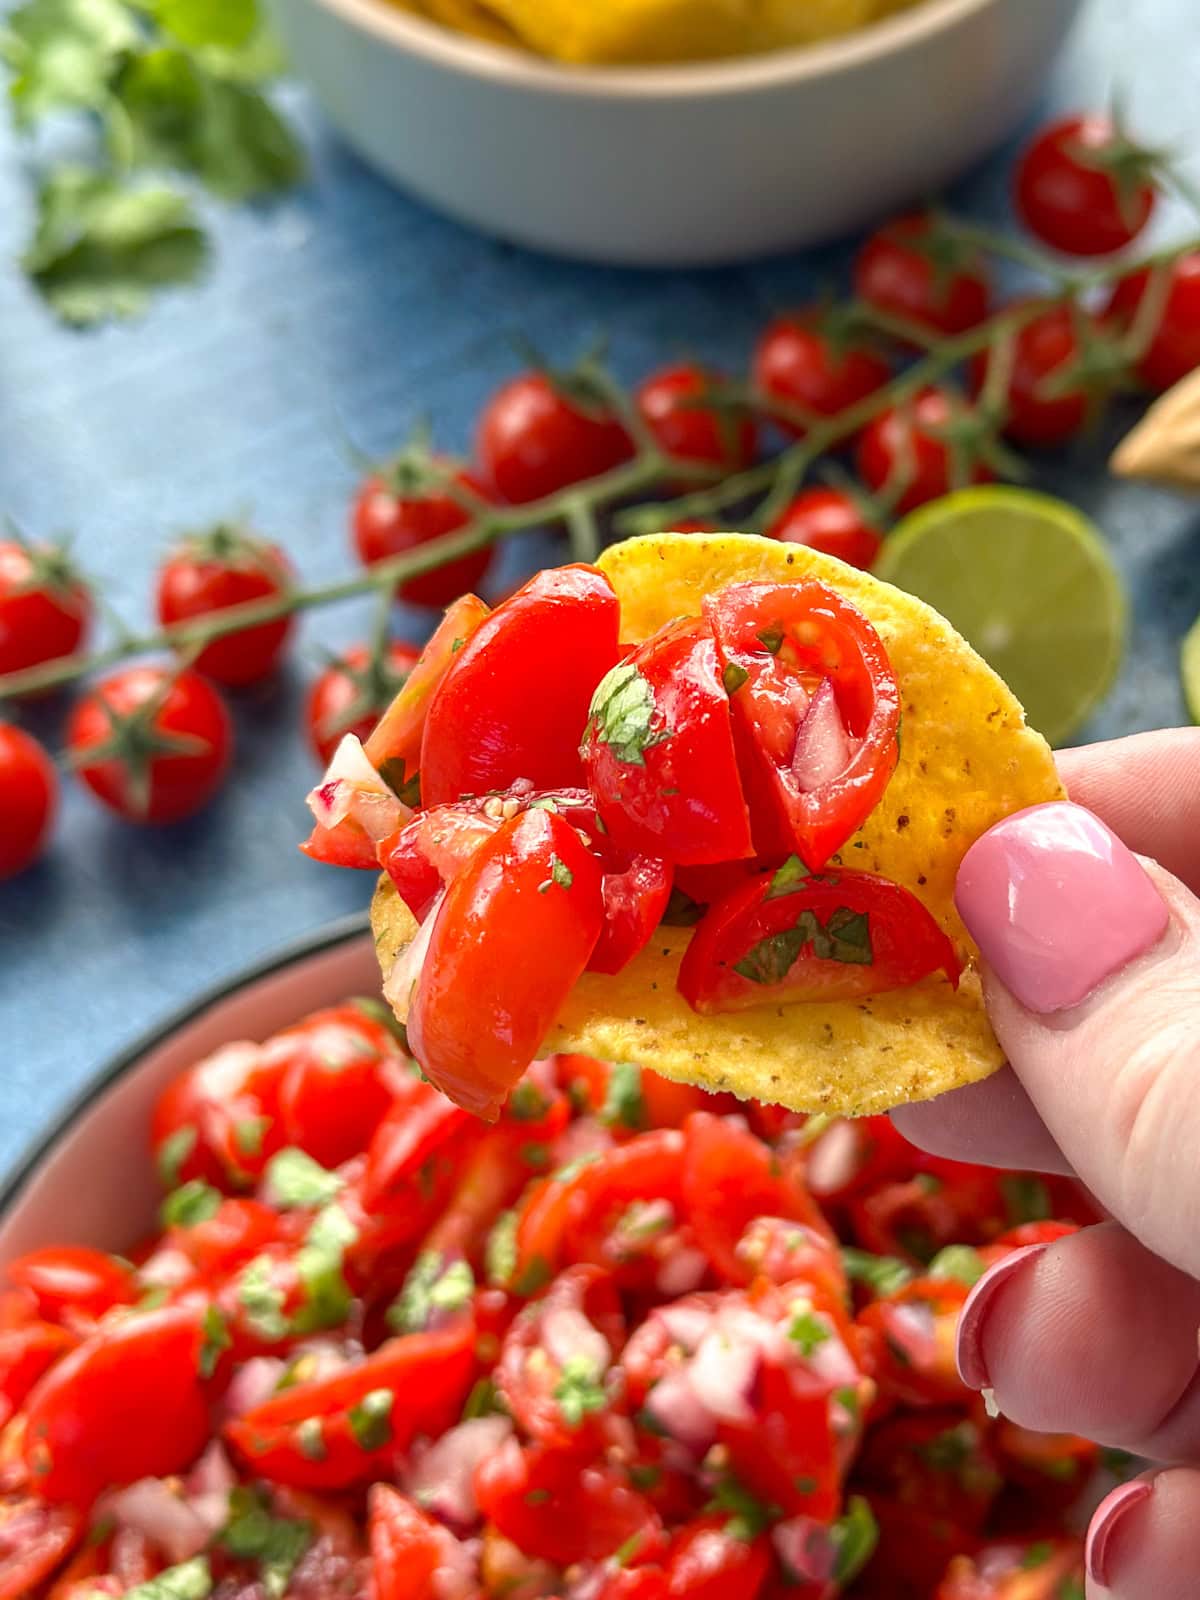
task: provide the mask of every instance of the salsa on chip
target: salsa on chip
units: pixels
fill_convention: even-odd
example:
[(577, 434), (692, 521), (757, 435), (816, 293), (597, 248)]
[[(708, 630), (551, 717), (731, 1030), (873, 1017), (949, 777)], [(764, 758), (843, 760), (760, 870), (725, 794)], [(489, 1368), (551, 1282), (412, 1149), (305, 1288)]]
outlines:
[(530, 1062), (547, 1049), (639, 1062), (669, 1077), (805, 1110), (867, 1114), (986, 1076), (1002, 1059), (985, 1017), (973, 949), (953, 907), (954, 874), (967, 847), (1005, 814), (1061, 795), (1050, 752), (999, 678), (933, 610), (872, 577), (803, 548), (744, 535), (664, 535), (615, 545), (595, 565), (543, 571), (493, 612), (471, 595), (453, 604), (404, 687), (365, 747), (348, 735), (310, 801), (317, 823), (306, 852), (339, 865), (384, 870), (372, 914), (386, 994), (427, 1077), (459, 1104), (493, 1120)]

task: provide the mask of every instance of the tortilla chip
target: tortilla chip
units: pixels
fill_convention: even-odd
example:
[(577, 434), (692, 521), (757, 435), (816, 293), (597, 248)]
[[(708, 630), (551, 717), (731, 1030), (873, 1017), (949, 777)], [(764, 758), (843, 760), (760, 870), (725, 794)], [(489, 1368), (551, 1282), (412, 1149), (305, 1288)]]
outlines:
[[(971, 843), (1006, 814), (1063, 796), (1048, 744), (1025, 725), (1022, 709), (1006, 686), (947, 622), (925, 604), (868, 575), (805, 548), (751, 536), (664, 534), (614, 545), (599, 560), (622, 601), (622, 638), (631, 643), (645, 639), (675, 617), (700, 614), (702, 596), (734, 582), (819, 579), (837, 589), (871, 619), (887, 649), (902, 695), (901, 756), (885, 796), (864, 827), (839, 853), (845, 866), (879, 873), (913, 891), (953, 939), (967, 965), (957, 992), (941, 977), (855, 1002), (799, 1003), (708, 1017), (695, 1014), (675, 989), (679, 963), (690, 930), (662, 928), (646, 950), (616, 977), (587, 974), (577, 986), (544, 1048), (636, 1062), (668, 1077), (808, 1111), (863, 1115), (936, 1095), (988, 1076), (1003, 1060), (984, 1013), (975, 950), (953, 907), (953, 885), (960, 860)], [(386, 974), (416, 926), (386, 877), (376, 895), (372, 913), (381, 965)]]

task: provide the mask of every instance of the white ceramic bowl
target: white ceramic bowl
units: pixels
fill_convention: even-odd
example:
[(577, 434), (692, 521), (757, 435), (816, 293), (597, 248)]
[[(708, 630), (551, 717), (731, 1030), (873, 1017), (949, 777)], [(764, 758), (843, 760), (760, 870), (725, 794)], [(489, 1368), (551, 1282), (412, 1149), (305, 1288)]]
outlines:
[(151, 1231), (161, 1194), (150, 1155), (149, 1130), (153, 1105), (164, 1087), (180, 1072), (221, 1045), (238, 1039), (262, 1040), (312, 1011), (358, 994), (377, 994), (380, 978), (366, 918), (357, 917), (329, 928), (205, 996), (135, 1045), (99, 1074), (59, 1119), (56, 1128), (34, 1145), (0, 1192), (0, 1269), (26, 1250), (69, 1241), (120, 1252)]
[(1010, 131), (1034, 101), (1082, 0), (929, 0), (881, 24), (821, 46), (738, 60), (671, 67), (571, 69), (453, 34), (375, 0), (275, 0), (276, 19), (296, 66), (350, 144), (383, 173), (445, 212), (515, 242), (590, 260), (625, 265), (698, 265), (738, 261), (828, 239), (943, 186)]

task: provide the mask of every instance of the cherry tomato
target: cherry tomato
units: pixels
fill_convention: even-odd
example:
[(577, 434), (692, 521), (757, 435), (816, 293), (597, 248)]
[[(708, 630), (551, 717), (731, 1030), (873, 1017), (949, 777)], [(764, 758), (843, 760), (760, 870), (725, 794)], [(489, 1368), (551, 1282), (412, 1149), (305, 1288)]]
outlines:
[(1113, 252), (1127, 246), (1146, 226), (1156, 203), (1155, 156), (1129, 140), (1108, 115), (1093, 113), (1066, 117), (1045, 127), (1019, 160), (1014, 178), (1015, 203), (1024, 223), (1043, 243), (1070, 255), (1089, 257)]
[(92, 606), (90, 592), (74, 571), (64, 550), (52, 545), (34, 545), (11, 539), (0, 541), (0, 676), (24, 670), (78, 652), (90, 625)]
[(450, 1146), (466, 1129), (474, 1129), (469, 1115), (429, 1083), (410, 1074), (398, 1087), (389, 1111), (370, 1135), (361, 1191), (365, 1202), (369, 1207), (406, 1182), (416, 1179), (426, 1162), (434, 1155)]
[(934, 1596), (934, 1600), (1063, 1600), (1063, 1596), (1084, 1591), (1084, 1565), (1082, 1540), (1072, 1538), (1056, 1537), (1032, 1541), (1015, 1539), (987, 1545), (972, 1557), (955, 1557)]
[[(285, 596), (292, 586), (292, 572), (281, 549), (223, 524), (204, 535), (189, 538), (168, 556), (158, 575), (156, 602), (158, 620), (165, 627), (209, 615), (231, 607)], [(292, 617), (287, 616), (226, 635), (203, 647), (192, 664), (196, 671), (228, 687), (245, 687), (270, 675), (275, 669), (292, 628)]]
[(973, 246), (961, 244), (939, 226), (935, 218), (914, 213), (896, 219), (871, 236), (861, 248), (854, 267), (854, 286), (858, 297), (881, 310), (939, 334), (954, 335), (981, 324), (988, 312), (989, 288), (981, 258)]
[(795, 850), (810, 869), (817, 870), (846, 842), (878, 805), (898, 761), (899, 690), (883, 645), (869, 621), (852, 605), (823, 583), (811, 579), (796, 585), (734, 584), (705, 599), (704, 607), (724, 670), (760, 854), (777, 859)]
[[(435, 461), (424, 467), (410, 468), (402, 461), (394, 472), (371, 473), (360, 488), (352, 510), (353, 543), (360, 559), (368, 568), (464, 528), (475, 515), (469, 500), (488, 501), (488, 490), (471, 474)], [(480, 584), (492, 563), (493, 548), (487, 546), (399, 584), (396, 597), (415, 605), (440, 609)]]
[(188, 818), (209, 802), (218, 790), (230, 765), (233, 741), (231, 722), (221, 699), (205, 679), (189, 669), (177, 672), (162, 666), (142, 665), (125, 668), (99, 683), (75, 705), (68, 724), (68, 745), (80, 779), (106, 806), (124, 818), (139, 823), (168, 824)]
[(879, 1385), (881, 1398), (912, 1406), (962, 1406), (969, 1395), (957, 1370), (955, 1353), (958, 1318), (969, 1292), (966, 1282), (952, 1278), (918, 1278), (865, 1307), (858, 1315), (858, 1323), (873, 1358), (871, 1368)]
[[(1073, 375), (1081, 355), (1078, 319), (1087, 314), (1062, 305), (1051, 307), (1019, 329), (1015, 338), (1006, 393), (1004, 431), (1011, 438), (1025, 445), (1055, 445), (1080, 433), (1088, 417), (1088, 392)], [(985, 385), (991, 360), (998, 359), (994, 353), (978, 357), (971, 367), (977, 393)]]
[(282, 1066), (266, 1067), (260, 1047), (237, 1042), (224, 1046), (169, 1083), (155, 1106), (150, 1133), (160, 1174), (167, 1188), (196, 1178), (222, 1188), (246, 1186), (264, 1170), (267, 1160), (283, 1146), (283, 1132), (277, 1113)]
[(444, 1573), (454, 1571), (451, 1563), (457, 1542), (448, 1530), (387, 1484), (377, 1483), (369, 1490), (368, 1520), (372, 1570), (370, 1592), (373, 1600), (444, 1600)]
[(1005, 1227), (1007, 1211), (1001, 1175), (989, 1169), (933, 1158), (920, 1158), (919, 1169), (905, 1178), (882, 1183), (850, 1200), (850, 1215), (855, 1234), (867, 1249), (885, 1255), (898, 1255), (923, 1266), (942, 1248), (953, 1243), (976, 1244), (997, 1236)]
[(210, 1437), (208, 1413), (200, 1377), (201, 1314), (195, 1307), (181, 1304), (143, 1313), (101, 1328), (52, 1367), (32, 1391), (25, 1408), (27, 1423), (24, 1452), (35, 1492), (44, 1499), (86, 1507), (105, 1489), (149, 1476), (164, 1476), (190, 1466)]
[(750, 1540), (739, 1537), (729, 1526), (730, 1519), (713, 1517), (696, 1523), (682, 1530), (673, 1541), (668, 1566), (668, 1595), (694, 1600), (756, 1600), (772, 1567), (769, 1541), (764, 1538)]
[(603, 1451), (612, 1407), (619, 1393), (620, 1377), (612, 1365), (624, 1338), (624, 1319), (612, 1276), (595, 1266), (576, 1266), (559, 1275), (543, 1297), (522, 1310), (508, 1331), (496, 1370), (497, 1386), (520, 1429), (535, 1442), (554, 1449)]
[(0, 1600), (20, 1600), (39, 1592), (83, 1536), (86, 1521), (77, 1508), (65, 1505), (48, 1505), (34, 1497), (19, 1495), (0, 1498)]
[(58, 782), (53, 764), (41, 745), (29, 735), (12, 725), (0, 723), (0, 881), (30, 867), (42, 854), (57, 808)]
[(383, 660), (377, 659), (365, 645), (352, 646), (330, 664), (313, 683), (306, 705), (306, 726), (310, 744), (322, 765), (328, 765), (344, 734), (352, 733), (365, 744), (418, 661), (418, 652), (402, 642), (392, 641)]
[(588, 782), (610, 836), (626, 849), (682, 863), (724, 862), (753, 855), (750, 823), (737, 766), (727, 692), (712, 635), (705, 623), (685, 619), (666, 628), (638, 647), (600, 684), (590, 705), (582, 751)]
[(565, 1567), (579, 1561), (602, 1561), (633, 1541), (639, 1558), (652, 1558), (663, 1542), (660, 1522), (652, 1507), (614, 1467), (586, 1464), (570, 1453), (534, 1446), (524, 1449), (512, 1438), (475, 1470), (475, 1492), (482, 1513), (525, 1554)]
[(300, 1025), (279, 1034), (263, 1047), (261, 1061), (268, 1074), (279, 1073), (277, 1111), (283, 1142), (300, 1148), (326, 1168), (337, 1166), (362, 1150), (392, 1103), (397, 1072), (407, 1071), (390, 1030), (353, 1002), (308, 1016)]
[(456, 1421), (474, 1374), (474, 1323), (468, 1315), (438, 1331), (393, 1338), (355, 1364), (326, 1377), (288, 1388), (226, 1424), (225, 1437), (252, 1473), (273, 1483), (312, 1489), (342, 1488), (372, 1480), (419, 1435), (437, 1436)]
[(808, 547), (841, 560), (852, 566), (870, 570), (883, 543), (879, 530), (869, 519), (861, 503), (845, 490), (816, 487), (801, 491), (767, 528), (768, 537)]
[(283, 1227), (279, 1213), (261, 1202), (248, 1199), (224, 1199), (211, 1217), (171, 1230), (168, 1247), (176, 1249), (191, 1261), (202, 1279), (215, 1280), (227, 1276), (282, 1239)]
[(600, 400), (571, 392), (570, 380), (556, 380), (540, 372), (528, 372), (511, 381), (491, 397), (481, 414), (477, 435), (477, 454), (485, 475), (500, 499), (510, 504), (525, 504), (551, 496), (571, 485), (603, 474), (631, 458), (634, 446), (622, 424)]
[(726, 476), (741, 470), (753, 463), (757, 446), (757, 431), (753, 420), (746, 413), (698, 403), (720, 378), (694, 363), (682, 363), (660, 369), (638, 387), (636, 399), (640, 412), (662, 451), (669, 457), (716, 467)]
[[(955, 486), (949, 430), (959, 425), (966, 433), (975, 425), (968, 407), (938, 389), (926, 389), (907, 405), (885, 409), (864, 430), (858, 443), (857, 462), (859, 474), (872, 493), (892, 495), (895, 490), (894, 509), (901, 514), (943, 495)], [(968, 456), (964, 464), (966, 477), (971, 484), (991, 481), (996, 476), (986, 461)]]
[[(1200, 252), (1190, 252), (1162, 269), (1169, 274), (1165, 303), (1147, 346), (1137, 362), (1137, 373), (1151, 389), (1161, 393), (1172, 387), (1200, 365)], [(1136, 315), (1151, 279), (1149, 270), (1145, 269), (1125, 277), (1116, 285), (1104, 314), (1104, 322), (1115, 321), (1126, 331), (1136, 325)]]
[[(755, 386), (762, 394), (818, 418), (834, 416), (861, 402), (887, 382), (891, 371), (884, 357), (862, 341), (833, 340), (821, 328), (818, 313), (779, 317), (763, 333), (755, 351), (753, 369)], [(799, 437), (807, 430), (798, 417), (776, 414), (775, 420), (785, 431)]]
[(0, 1330), (0, 1427), (4, 1426), (23, 1403), (35, 1384), (56, 1361), (79, 1342), (75, 1334), (58, 1325), (39, 1321), (22, 1326)]
[(429, 707), (421, 749), (421, 791), (425, 806), (449, 804), (466, 795), (483, 795), (524, 779), (547, 791), (581, 783), (579, 747), (593, 690), (618, 659), (619, 604), (609, 581), (594, 568), (578, 565), (541, 572), (484, 621), (453, 660)]
[(514, 817), (481, 846), (464, 872), (450, 886), (434, 918), (429, 943), (408, 1016), (409, 1044), (430, 1080), (465, 1108), (494, 1121), (509, 1090), (528, 1066), (597, 944), (603, 921), (602, 879), (598, 864), (569, 823), (555, 813), (537, 809)]
[(70, 1323), (75, 1316), (94, 1321), (115, 1306), (129, 1304), (139, 1295), (136, 1280), (128, 1265), (101, 1251), (82, 1246), (51, 1246), (29, 1252), (9, 1263), (8, 1274), (13, 1283), (29, 1292), (36, 1303), (38, 1315), (48, 1321)]

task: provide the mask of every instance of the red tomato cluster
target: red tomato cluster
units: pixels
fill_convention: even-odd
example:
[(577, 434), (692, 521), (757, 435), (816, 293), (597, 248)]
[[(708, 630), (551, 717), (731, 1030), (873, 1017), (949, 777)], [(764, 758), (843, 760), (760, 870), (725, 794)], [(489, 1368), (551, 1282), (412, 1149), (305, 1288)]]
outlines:
[(575, 1056), (535, 1062), (495, 1127), (476, 1122), (420, 1078), (369, 1001), (320, 1012), (262, 1045), (230, 1044), (171, 1083), (153, 1115), (153, 1147), (166, 1190), (162, 1231), (118, 1257), (68, 1243), (16, 1259), (0, 1304), (0, 1600), (154, 1593), (350, 1600), (829, 1600), (842, 1593), (891, 1600), (1058, 1600), (1082, 1594), (1081, 1542), (1063, 1530), (1100, 1461), (1096, 1446), (992, 1421), (953, 1367), (953, 1323), (973, 1281), (1008, 1250), (1095, 1220), (1072, 1184), (930, 1159), (906, 1144), (886, 1118), (809, 1120)]

